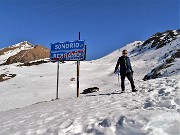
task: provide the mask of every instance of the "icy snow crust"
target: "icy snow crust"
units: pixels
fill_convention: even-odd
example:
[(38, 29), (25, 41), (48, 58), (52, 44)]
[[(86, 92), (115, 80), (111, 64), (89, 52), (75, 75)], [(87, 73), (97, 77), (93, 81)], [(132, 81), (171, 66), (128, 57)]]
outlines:
[(80, 83), (81, 81), (80, 87), (81, 91), (89, 87), (100, 87), (100, 92), (84, 95), (79, 98), (76, 98), (76, 81), (70, 81), (71, 77), (76, 77), (76, 62), (68, 62), (60, 65), (60, 69), (59, 100), (49, 101), (55, 98), (56, 90), (56, 73), (57, 63), (47, 63), (36, 66), (26, 67), (17, 67), (16, 64), (0, 66), (0, 73), (8, 73), (17, 74), (16, 77), (1, 83), (0, 84), (0, 135), (179, 135), (180, 109), (180, 99), (179, 95), (180, 85), (180, 77), (179, 70), (175, 69), (180, 67), (178, 58), (174, 63), (175, 66), (169, 67), (166, 72), (175, 71), (167, 76), (160, 78), (147, 81), (142, 81), (142, 78), (155, 67), (159, 65), (163, 59), (164, 53), (174, 48), (179, 49), (179, 38), (169, 45), (167, 45), (162, 48), (156, 50), (152, 49), (140, 52), (136, 51), (129, 54), (134, 71), (135, 83), (139, 93), (131, 93), (130, 84), (126, 79), (126, 93), (120, 94), (120, 90), (117, 75), (113, 74), (114, 68), (118, 58), (120, 56), (123, 49), (128, 49), (130, 53), (137, 45), (142, 44), (142, 42), (138, 41), (127, 45), (121, 49), (117, 50), (106, 56), (100, 59), (88, 62), (81, 62)]

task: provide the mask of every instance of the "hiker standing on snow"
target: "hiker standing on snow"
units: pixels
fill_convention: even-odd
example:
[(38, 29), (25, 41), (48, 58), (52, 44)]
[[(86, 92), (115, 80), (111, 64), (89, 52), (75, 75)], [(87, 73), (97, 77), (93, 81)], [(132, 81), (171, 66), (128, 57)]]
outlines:
[(136, 91), (133, 79), (133, 73), (134, 71), (132, 69), (129, 57), (127, 56), (128, 52), (127, 50), (123, 50), (122, 52), (122, 56), (120, 57), (119, 58), (116, 65), (114, 73), (116, 73), (117, 70), (120, 64), (120, 68), (121, 82), (121, 88), (123, 93), (125, 91), (125, 87), (124, 80), (125, 82), (125, 77), (127, 77), (131, 84), (132, 92), (136, 92), (137, 90)]

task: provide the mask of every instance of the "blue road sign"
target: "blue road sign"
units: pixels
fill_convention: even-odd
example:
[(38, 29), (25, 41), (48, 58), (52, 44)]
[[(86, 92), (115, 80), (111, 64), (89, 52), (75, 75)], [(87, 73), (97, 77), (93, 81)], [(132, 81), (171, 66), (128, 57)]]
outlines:
[(57, 42), (58, 43), (51, 44), (51, 50), (50, 57), (51, 61), (56, 61), (60, 60), (65, 61), (71, 61), (84, 60), (85, 58), (85, 47), (84, 42), (86, 41), (82, 40), (78, 40), (76, 41), (69, 41), (61, 43)]

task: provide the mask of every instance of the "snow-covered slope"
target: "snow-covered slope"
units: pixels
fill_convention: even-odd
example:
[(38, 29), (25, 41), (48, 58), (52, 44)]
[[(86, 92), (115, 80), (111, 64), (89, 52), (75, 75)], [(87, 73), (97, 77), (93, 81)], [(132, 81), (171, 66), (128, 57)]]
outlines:
[[(162, 47), (158, 48), (147, 48), (151, 43), (144, 46), (144, 42), (136, 41), (125, 46), (98, 60), (81, 62), (80, 77), (80, 91), (89, 87), (100, 87), (100, 92), (84, 95), (79, 98), (76, 98), (76, 81), (70, 81), (71, 78), (76, 78), (76, 62), (67, 62), (63, 64), (60, 64), (60, 69), (59, 100), (49, 101), (56, 98), (56, 81), (57, 63), (47, 63), (35, 66), (25, 67), (27, 66), (16, 66), (17, 64), (6, 65), (0, 66), (0, 70), (1, 74), (17, 74), (14, 78), (8, 80), (0, 83), (0, 135), (37, 135), (41, 134), (50, 135), (103, 135), (179, 135), (179, 126), (180, 100), (179, 96), (180, 84), (179, 63), (179, 58), (174, 59), (172, 62), (173, 65), (165, 69), (169, 74), (167, 75), (162, 73), (161, 78), (145, 81), (142, 80), (145, 75), (171, 57), (176, 50), (180, 49), (180, 37), (176, 35), (176, 38)], [(134, 71), (134, 77), (136, 86), (139, 91), (137, 94), (131, 93), (130, 84), (126, 79), (126, 93), (120, 95), (120, 88), (117, 75), (113, 73), (116, 62), (123, 49), (126, 49), (131, 53), (129, 54)]]
[[(67, 98), (60, 98), (59, 100), (41, 103), (33, 105), (20, 109), (16, 109), (3, 112), (0, 112), (0, 135), (179, 135), (179, 126), (180, 100), (179, 96), (180, 82), (179, 80), (180, 76), (177, 76), (178, 79), (170, 78), (164, 78), (152, 80), (144, 82), (141, 81), (136, 83), (138, 85), (139, 93), (129, 93), (120, 94), (115, 89), (117, 89), (117, 84), (107, 84), (109, 85), (113, 85), (114, 89), (102, 89), (101, 88), (101, 92), (86, 95), (82, 95), (79, 99), (71, 96)], [(128, 92), (131, 90), (128, 87)], [(61, 90), (64, 91), (63, 87)], [(108, 83), (108, 80), (105, 82)]]

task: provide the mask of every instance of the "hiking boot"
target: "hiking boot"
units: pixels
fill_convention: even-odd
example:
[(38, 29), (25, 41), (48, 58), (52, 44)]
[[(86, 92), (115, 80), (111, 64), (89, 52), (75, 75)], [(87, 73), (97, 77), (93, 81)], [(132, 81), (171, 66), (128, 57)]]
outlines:
[(138, 90), (137, 89), (133, 89), (132, 92), (137, 92)]

